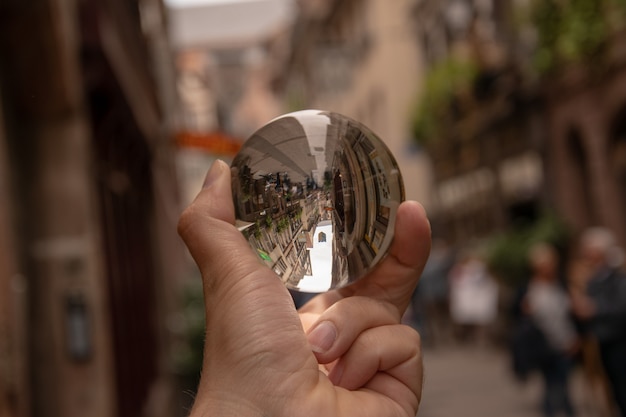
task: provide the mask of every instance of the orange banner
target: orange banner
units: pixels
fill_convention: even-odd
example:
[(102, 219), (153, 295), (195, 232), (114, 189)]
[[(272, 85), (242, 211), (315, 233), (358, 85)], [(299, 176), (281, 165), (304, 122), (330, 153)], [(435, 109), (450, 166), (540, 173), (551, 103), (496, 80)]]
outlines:
[(196, 148), (215, 154), (234, 156), (238, 152), (244, 142), (242, 141), (219, 131), (208, 133), (186, 132), (180, 132), (175, 135), (175, 140), (177, 145), (182, 148)]

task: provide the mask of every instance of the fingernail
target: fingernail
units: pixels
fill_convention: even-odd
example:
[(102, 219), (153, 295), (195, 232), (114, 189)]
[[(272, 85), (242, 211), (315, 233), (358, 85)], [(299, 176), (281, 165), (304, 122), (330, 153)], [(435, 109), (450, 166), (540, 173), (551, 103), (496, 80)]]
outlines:
[(204, 181), (202, 189), (208, 188), (215, 180), (221, 176), (221, 168), (220, 166), (223, 162), (220, 160), (216, 160), (212, 165), (207, 174)]
[(316, 326), (307, 336), (308, 341), (311, 346), (312, 351), (316, 353), (323, 353), (328, 351), (334, 343), (337, 337), (337, 331), (335, 325), (328, 321), (323, 321)]

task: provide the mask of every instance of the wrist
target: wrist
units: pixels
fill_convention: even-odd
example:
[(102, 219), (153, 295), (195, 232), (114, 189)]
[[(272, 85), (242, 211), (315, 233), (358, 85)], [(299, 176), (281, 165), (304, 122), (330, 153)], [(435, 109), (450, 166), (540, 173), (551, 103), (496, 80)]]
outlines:
[(204, 398), (199, 392), (190, 414), (189, 417), (269, 417), (269, 414), (246, 399), (239, 398), (235, 395), (220, 396), (219, 398)]
[(251, 409), (238, 406), (228, 406), (221, 404), (215, 404), (205, 408), (200, 408), (194, 407), (189, 417), (268, 417), (268, 415)]

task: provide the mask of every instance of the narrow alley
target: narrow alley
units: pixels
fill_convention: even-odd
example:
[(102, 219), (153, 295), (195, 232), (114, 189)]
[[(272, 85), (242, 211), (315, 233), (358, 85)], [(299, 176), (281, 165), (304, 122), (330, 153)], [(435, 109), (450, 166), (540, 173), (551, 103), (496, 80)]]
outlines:
[[(425, 378), (422, 401), (417, 417), (541, 417), (540, 405), (542, 389), (542, 382), (539, 375), (533, 375), (524, 383), (516, 380), (510, 370), (507, 353), (493, 348), (465, 347), (446, 347), (432, 349), (425, 349), (424, 356)], [(592, 398), (579, 370), (575, 370), (572, 376), (571, 395), (578, 417), (594, 417), (598, 415), (594, 410)]]

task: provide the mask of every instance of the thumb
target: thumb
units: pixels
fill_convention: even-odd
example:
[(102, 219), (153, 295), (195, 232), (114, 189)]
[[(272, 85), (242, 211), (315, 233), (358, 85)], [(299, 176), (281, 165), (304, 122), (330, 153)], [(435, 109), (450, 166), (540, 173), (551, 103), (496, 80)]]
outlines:
[[(243, 316), (250, 312), (241, 310), (233, 311), (233, 307), (243, 304), (258, 307), (263, 303), (273, 300), (274, 304), (271, 310), (275, 311), (279, 307), (293, 309), (291, 299), (285, 287), (273, 271), (262, 264), (258, 256), (253, 252), (245, 238), (234, 225), (235, 220), (234, 207), (232, 198), (230, 169), (226, 163), (218, 160), (213, 165), (207, 175), (202, 189), (194, 201), (182, 214), (178, 226), (178, 230), (200, 270), (203, 279), (204, 293), (207, 309), (221, 310), (220, 316), (229, 312), (236, 315), (236, 319), (248, 319)], [(276, 303), (276, 299), (283, 299), (285, 303)], [(226, 309), (223, 304), (230, 304)]]
[[(204, 347), (203, 371), (198, 392), (209, 396), (220, 390), (232, 398), (236, 393), (247, 402), (261, 404), (267, 400), (259, 386), (279, 387), (285, 377), (306, 368), (317, 370), (317, 363), (309, 348), (290, 295), (278, 276), (269, 268), (263, 265), (242, 234), (234, 225), (235, 217), (231, 191), (230, 167), (221, 161), (216, 161), (207, 175), (203, 188), (193, 202), (181, 215), (178, 230), (200, 270), (203, 282), (207, 334)], [(259, 369), (276, 371), (259, 373)]]
[(233, 255), (246, 258), (251, 254), (247, 245), (241, 245), (246, 241), (233, 225), (235, 221), (234, 208), (231, 196), (230, 173), (228, 165), (221, 160), (217, 160), (208, 172), (202, 189), (190, 206), (182, 213), (178, 225), (178, 231), (202, 272), (211, 266), (217, 257), (228, 252), (222, 250), (224, 244), (231, 246), (234, 251)]

